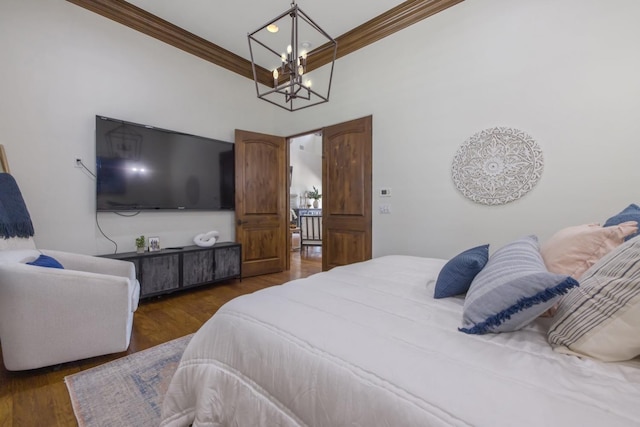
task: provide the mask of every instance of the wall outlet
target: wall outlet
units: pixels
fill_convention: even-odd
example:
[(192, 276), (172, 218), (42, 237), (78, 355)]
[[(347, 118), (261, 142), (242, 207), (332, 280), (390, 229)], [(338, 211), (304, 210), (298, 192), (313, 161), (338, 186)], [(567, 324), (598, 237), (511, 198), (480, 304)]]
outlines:
[(387, 205), (385, 204), (383, 205), (379, 205), (379, 213), (382, 214), (391, 214), (391, 205)]
[(391, 197), (391, 188), (385, 187), (379, 189), (379, 197)]
[(78, 157), (75, 157), (74, 160), (74, 166), (77, 168), (82, 168), (82, 159)]

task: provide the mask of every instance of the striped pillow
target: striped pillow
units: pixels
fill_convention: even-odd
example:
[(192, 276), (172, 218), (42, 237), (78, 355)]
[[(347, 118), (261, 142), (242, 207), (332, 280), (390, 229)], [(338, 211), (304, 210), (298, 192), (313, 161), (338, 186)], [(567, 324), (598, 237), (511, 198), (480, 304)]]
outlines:
[(555, 319), (548, 332), (548, 341), (556, 351), (571, 354), (588, 356), (603, 361), (619, 361), (628, 360), (640, 355), (640, 238), (633, 238), (612, 251), (585, 272), (581, 280), (581, 286), (573, 290), (561, 300)]
[(460, 331), (471, 334), (479, 334), (514, 331), (523, 327), (541, 315), (558, 301), (571, 288), (579, 285), (576, 280), (567, 275), (556, 274), (548, 272), (540, 253), (538, 239), (532, 235), (517, 240), (498, 249), (489, 259), (487, 264), (475, 277), (465, 298), (463, 310), (463, 326)]

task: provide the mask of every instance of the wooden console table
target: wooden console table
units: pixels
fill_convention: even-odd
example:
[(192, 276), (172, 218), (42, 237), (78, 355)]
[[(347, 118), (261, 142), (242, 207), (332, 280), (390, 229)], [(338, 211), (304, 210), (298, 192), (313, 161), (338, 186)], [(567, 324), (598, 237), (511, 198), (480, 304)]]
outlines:
[(141, 253), (133, 252), (103, 255), (103, 257), (130, 261), (134, 263), (136, 270), (136, 275), (141, 287), (140, 295), (141, 299), (205, 285), (230, 279), (241, 279), (241, 245), (234, 242), (220, 242), (210, 247), (188, 246), (177, 248), (169, 248), (158, 251)]

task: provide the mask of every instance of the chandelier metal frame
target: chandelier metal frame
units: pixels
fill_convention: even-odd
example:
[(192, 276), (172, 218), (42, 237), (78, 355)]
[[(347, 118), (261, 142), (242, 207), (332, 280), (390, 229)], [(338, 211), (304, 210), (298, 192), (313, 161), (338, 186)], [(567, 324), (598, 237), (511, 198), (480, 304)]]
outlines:
[[(305, 13), (298, 6), (294, 1), (289, 9), (249, 34), (248, 39), (254, 81), (258, 98), (290, 111), (294, 111), (327, 102), (329, 98), (335, 61), (337, 53), (337, 42), (320, 27)], [(314, 58), (328, 50), (332, 50), (330, 68), (326, 93), (321, 93), (312, 87), (311, 82), (303, 80), (303, 76), (314, 69)], [(290, 17), (290, 33), (289, 46), (269, 47), (265, 41), (258, 39), (256, 35), (266, 30), (270, 32), (279, 31), (276, 23), (288, 16)], [(300, 26), (299, 20), (306, 24), (306, 28), (317, 32), (327, 41), (323, 44), (307, 53), (302, 45), (306, 42), (299, 40)], [(279, 59), (279, 66), (270, 70), (256, 63), (254, 51), (259, 46), (264, 48), (268, 54), (273, 55)], [(261, 87), (265, 87), (259, 80), (259, 71), (271, 73), (273, 80), (272, 86), (261, 92)], [(273, 98), (274, 94), (282, 95), (282, 97)]]

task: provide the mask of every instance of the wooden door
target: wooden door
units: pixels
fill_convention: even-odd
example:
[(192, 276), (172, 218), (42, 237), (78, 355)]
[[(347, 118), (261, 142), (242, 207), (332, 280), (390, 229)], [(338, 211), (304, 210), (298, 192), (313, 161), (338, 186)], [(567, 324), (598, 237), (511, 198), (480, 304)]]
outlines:
[(349, 264), (370, 259), (372, 254), (372, 116), (362, 118), (328, 127), (323, 129), (323, 234), (322, 257), (323, 270), (328, 270), (336, 266)]
[(286, 138), (239, 130), (235, 131), (235, 163), (236, 193), (235, 197), (236, 241), (242, 245), (242, 276), (246, 277), (282, 271), (286, 268), (288, 253), (288, 179), (288, 148)]

